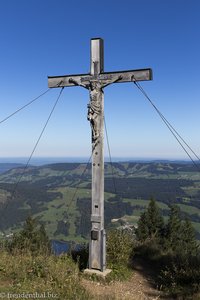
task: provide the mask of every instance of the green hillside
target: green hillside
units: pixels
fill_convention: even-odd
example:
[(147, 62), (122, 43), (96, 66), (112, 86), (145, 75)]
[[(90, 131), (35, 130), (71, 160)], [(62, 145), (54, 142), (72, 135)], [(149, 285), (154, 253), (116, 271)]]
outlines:
[[(84, 241), (88, 236), (90, 228), (91, 179), (91, 166), (81, 163), (58, 163), (38, 167), (30, 166), (24, 172), (24, 167), (19, 167), (8, 170), (0, 175), (0, 230), (1, 236), (11, 233), (20, 229), (23, 221), (30, 215), (36, 217), (40, 223), (44, 223), (49, 237), (53, 239), (58, 239)], [(164, 217), (167, 218), (170, 204), (175, 203), (180, 206), (182, 214), (182, 219), (186, 217), (192, 220), (194, 226), (197, 232), (197, 237), (200, 237), (200, 173), (191, 163), (184, 163), (157, 162), (147, 163), (126, 162), (122, 163), (105, 164), (105, 222), (106, 228), (122, 226), (131, 226), (136, 224), (141, 213), (148, 204), (150, 198), (153, 197), (156, 199)]]

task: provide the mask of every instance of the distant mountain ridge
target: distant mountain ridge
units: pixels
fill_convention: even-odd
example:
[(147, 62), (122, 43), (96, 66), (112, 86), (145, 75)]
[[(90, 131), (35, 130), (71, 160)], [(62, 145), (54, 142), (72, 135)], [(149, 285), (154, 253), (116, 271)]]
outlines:
[(0, 174), (8, 171), (11, 169), (21, 167), (24, 165), (21, 163), (0, 163)]
[[(115, 162), (109, 163), (111, 162), (105, 162), (105, 176), (107, 170), (110, 165), (117, 169), (123, 170), (129, 173), (132, 171), (136, 172), (142, 168), (148, 170), (154, 170), (155, 172), (161, 169), (161, 168), (166, 171), (170, 171), (171, 170), (175, 171), (179, 170), (186, 171), (197, 171), (196, 167), (193, 163), (184, 161), (177, 161), (159, 160), (154, 161), (131, 161)], [(57, 169), (57, 171), (67, 171), (75, 169), (81, 165), (86, 165), (86, 162), (58, 162), (54, 163), (51, 163), (39, 165), (28, 165), (25, 172), (28, 172), (33, 169), (37, 170), (44, 169), (48, 168), (53, 170)], [(1, 174), (13, 169), (24, 168), (26, 164), (20, 163), (0, 163), (0, 174)], [(16, 171), (21, 173), (20, 170)], [(91, 166), (91, 163), (87, 165)]]

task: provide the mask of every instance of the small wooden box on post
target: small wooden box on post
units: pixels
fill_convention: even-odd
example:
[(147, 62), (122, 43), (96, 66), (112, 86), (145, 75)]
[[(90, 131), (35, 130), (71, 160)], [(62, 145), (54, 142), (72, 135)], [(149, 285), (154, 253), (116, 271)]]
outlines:
[(113, 83), (118, 83), (139, 81), (152, 80), (152, 70), (150, 69), (131, 70), (112, 72), (104, 72), (104, 49), (103, 40), (100, 38), (91, 39), (91, 55), (90, 74), (70, 75), (48, 77), (48, 85), (50, 88), (61, 87), (80, 86), (89, 90), (90, 96), (90, 101), (88, 105), (88, 115), (87, 117), (90, 122), (92, 134), (92, 190), (91, 213), (91, 229), (89, 249), (89, 271), (95, 272), (106, 273), (106, 236), (104, 226), (104, 94), (103, 89), (107, 86)]

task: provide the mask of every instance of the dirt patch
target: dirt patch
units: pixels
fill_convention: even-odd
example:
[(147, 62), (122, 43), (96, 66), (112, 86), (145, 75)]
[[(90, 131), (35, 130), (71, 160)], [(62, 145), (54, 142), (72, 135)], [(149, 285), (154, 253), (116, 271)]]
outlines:
[(131, 276), (130, 280), (122, 282), (116, 281), (118, 282), (112, 282), (108, 284), (101, 283), (88, 280), (84, 278), (82, 279), (82, 283), (86, 290), (96, 299), (101, 300), (99, 299), (110, 300), (145, 300), (150, 299), (152, 300), (161, 299), (161, 292), (153, 288), (151, 282), (149, 282), (148, 278), (144, 278), (138, 271), (134, 271), (132, 276)]
[(82, 284), (85, 288), (95, 300), (154, 300), (163, 299), (168, 300), (172, 300), (172, 297), (168, 297), (168, 296), (158, 289), (156, 282), (158, 282), (157, 273), (158, 275), (158, 270), (155, 264), (150, 264), (146, 261), (136, 256), (135, 255), (132, 265), (132, 274), (129, 280), (125, 281), (115, 281), (108, 283), (102, 282), (95, 282), (84, 277), (82, 279)]

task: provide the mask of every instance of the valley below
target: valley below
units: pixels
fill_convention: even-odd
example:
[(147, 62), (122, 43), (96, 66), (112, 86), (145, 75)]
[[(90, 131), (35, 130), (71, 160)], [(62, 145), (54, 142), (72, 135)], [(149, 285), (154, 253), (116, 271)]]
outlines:
[[(79, 242), (84, 242), (88, 240), (90, 232), (91, 181), (91, 164), (81, 163), (56, 163), (40, 166), (30, 166), (26, 169), (24, 165), (0, 164), (0, 238), (9, 238), (14, 233), (19, 231), (27, 217), (30, 216), (37, 218), (38, 222), (45, 225), (45, 228), (50, 239)], [(181, 211), (181, 218), (187, 218), (191, 220), (196, 232), (196, 237), (200, 240), (200, 172), (192, 163), (172, 162), (159, 162), (125, 162), (105, 163), (105, 229), (123, 227), (132, 230), (137, 226), (137, 222), (141, 214), (148, 205), (150, 199), (154, 197), (166, 221), (168, 217), (170, 205), (175, 204), (179, 206)]]

